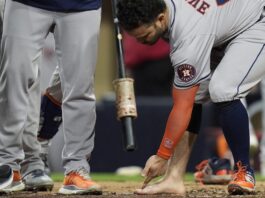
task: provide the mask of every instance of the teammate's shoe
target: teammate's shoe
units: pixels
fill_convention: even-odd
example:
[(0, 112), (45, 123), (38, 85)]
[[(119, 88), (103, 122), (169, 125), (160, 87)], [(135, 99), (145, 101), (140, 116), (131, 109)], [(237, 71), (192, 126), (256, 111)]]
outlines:
[(23, 183), (21, 175), (19, 171), (13, 171), (13, 178), (12, 183), (5, 188), (2, 189), (2, 191), (6, 193), (10, 193), (24, 190), (25, 188), (25, 184)]
[(102, 194), (102, 190), (100, 186), (100, 185), (93, 181), (91, 179), (89, 175), (88, 171), (82, 168), (82, 169), (79, 170), (74, 172), (71, 172), (65, 176), (64, 180), (63, 185), (59, 190), (59, 194), (63, 194), (67, 195), (74, 194), (94, 194), (98, 195)]
[(224, 159), (213, 158), (206, 160), (203, 160), (200, 164), (196, 166), (197, 171), (194, 174), (195, 181), (198, 182), (205, 184), (227, 184), (232, 178), (232, 174), (230, 162), (228, 159)]
[(4, 187), (5, 188), (11, 184), (13, 179), (13, 173), (12, 168), (8, 165), (3, 165), (1, 166), (0, 167), (0, 189), (1, 191)]
[(233, 177), (228, 186), (228, 190), (229, 194), (235, 195), (250, 194), (254, 193), (255, 189), (255, 179), (254, 174), (252, 170), (248, 170), (245, 166), (242, 166), (241, 162), (239, 162), (235, 165), (237, 165), (237, 169), (234, 174)]
[(25, 184), (25, 190), (30, 191), (51, 191), (53, 187), (54, 183), (53, 181), (43, 170), (37, 169), (38, 170), (34, 170), (28, 174), (23, 177), (23, 181)]

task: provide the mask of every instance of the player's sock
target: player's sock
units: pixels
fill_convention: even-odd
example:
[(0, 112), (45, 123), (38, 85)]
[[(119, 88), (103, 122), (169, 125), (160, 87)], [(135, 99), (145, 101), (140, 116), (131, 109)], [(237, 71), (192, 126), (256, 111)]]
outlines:
[(248, 115), (246, 110), (240, 100), (236, 100), (234, 101), (222, 103), (217, 103), (218, 109), (219, 107), (220, 119), (220, 123), (223, 129), (223, 131), (234, 158), (235, 163), (239, 161), (241, 161), (243, 165), (249, 168), (250, 163), (249, 160), (249, 147), (250, 149), (249, 142), (249, 128)]

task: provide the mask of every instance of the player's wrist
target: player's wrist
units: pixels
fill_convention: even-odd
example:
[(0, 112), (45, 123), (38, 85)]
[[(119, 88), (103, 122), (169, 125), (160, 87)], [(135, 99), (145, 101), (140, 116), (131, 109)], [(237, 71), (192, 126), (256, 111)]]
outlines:
[(165, 160), (167, 160), (171, 157), (171, 153), (160, 151), (160, 149), (159, 149), (156, 154), (157, 156)]

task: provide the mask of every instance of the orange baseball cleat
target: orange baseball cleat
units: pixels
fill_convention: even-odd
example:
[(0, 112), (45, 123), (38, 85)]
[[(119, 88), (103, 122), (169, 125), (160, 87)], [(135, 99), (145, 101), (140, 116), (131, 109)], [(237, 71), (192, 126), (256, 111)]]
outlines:
[(59, 194), (63, 194), (67, 195), (74, 194), (98, 194), (96, 195), (102, 194), (102, 190), (100, 186), (100, 185), (90, 179), (88, 171), (82, 168), (82, 169), (79, 170), (75, 172), (71, 172), (65, 176), (64, 180), (63, 185), (59, 190)]
[(235, 195), (250, 194), (254, 193), (255, 189), (255, 179), (254, 174), (251, 170), (247, 170), (247, 169), (244, 165), (243, 167), (241, 162), (237, 162), (237, 169), (238, 169), (234, 174), (231, 181), (228, 186), (228, 190), (229, 194)]

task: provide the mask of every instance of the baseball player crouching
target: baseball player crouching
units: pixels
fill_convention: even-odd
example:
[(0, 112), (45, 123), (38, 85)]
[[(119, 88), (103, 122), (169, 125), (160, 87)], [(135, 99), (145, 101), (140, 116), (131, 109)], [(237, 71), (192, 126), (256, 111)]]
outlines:
[[(265, 19), (263, 15), (265, 0), (248, 1), (234, 0), (200, 0), (196, 1), (190, 0), (120, 0), (117, 5), (118, 11), (117, 16), (122, 27), (140, 42), (146, 44), (154, 44), (161, 36), (169, 41), (171, 49), (170, 53), (172, 65), (175, 71), (174, 85), (172, 90), (173, 106), (167, 122), (163, 139), (157, 153), (149, 158), (142, 173), (146, 178), (142, 189), (135, 190), (139, 194), (148, 194), (169, 193), (184, 194), (183, 174), (185, 170), (190, 151), (198, 132), (201, 112), (201, 104), (209, 98), (217, 105), (224, 134), (232, 153), (236, 164), (233, 178), (228, 185), (228, 193), (235, 194), (253, 193), (255, 189), (255, 181), (254, 172), (250, 165), (249, 158), (249, 136), (248, 115), (240, 100), (245, 97), (254, 86), (264, 78), (265, 72)], [(216, 47), (222, 47), (224, 54), (216, 68), (211, 70), (211, 54)], [(166, 166), (166, 172), (162, 180), (152, 185), (147, 185), (152, 179), (163, 173)]]

